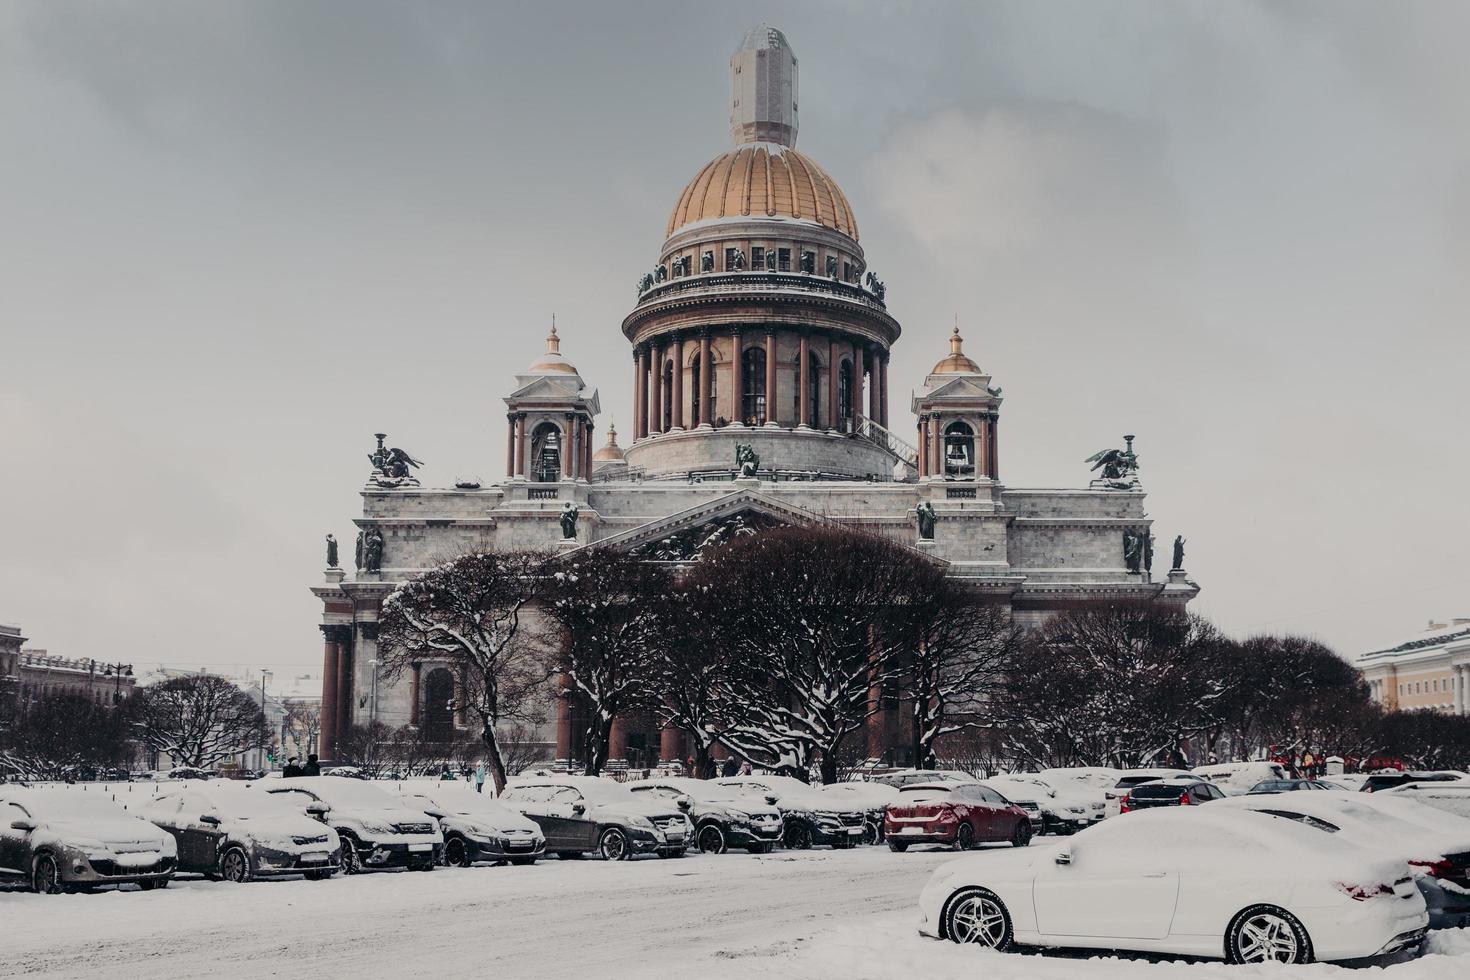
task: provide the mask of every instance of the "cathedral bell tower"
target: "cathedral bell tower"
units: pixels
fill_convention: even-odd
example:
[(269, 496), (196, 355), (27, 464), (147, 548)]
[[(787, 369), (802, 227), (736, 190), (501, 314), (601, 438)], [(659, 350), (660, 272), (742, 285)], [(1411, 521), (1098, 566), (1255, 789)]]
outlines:
[(912, 405), (918, 420), (918, 468), (920, 481), (993, 481), (998, 479), (998, 411), (1001, 400), (1000, 389), (990, 387), (991, 378), (963, 351), (963, 339), (956, 324), (950, 338), (950, 354), (938, 363), (926, 378), (924, 385), (913, 392)]

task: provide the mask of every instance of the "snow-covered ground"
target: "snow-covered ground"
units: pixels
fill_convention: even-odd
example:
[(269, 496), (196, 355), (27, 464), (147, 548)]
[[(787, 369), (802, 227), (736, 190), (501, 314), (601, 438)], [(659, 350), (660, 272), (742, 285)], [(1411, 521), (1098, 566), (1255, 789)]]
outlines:
[[(1310, 980), (1343, 971), (1332, 966), (1246, 968), (1110, 957), (998, 954), (922, 939), (914, 930), (916, 895), (934, 867), (953, 856), (944, 852), (864, 849), (752, 855), (736, 854), (616, 863), (550, 860), (529, 868), (441, 869), (431, 874), (389, 873), (320, 882), (292, 880), (235, 886), (181, 878), (165, 891), (38, 896), (18, 891), (0, 892), (0, 976), (95, 977), (305, 976), (326, 977), (557, 977), (840, 978), (984, 977), (994, 980), (1138, 980), (1168, 980), (1179, 971), (1179, 980), (1234, 980), (1267, 972), (1280, 980), (1291, 974)], [(1383, 980), (1454, 980), (1470, 975), (1470, 930), (1436, 934), (1424, 956), (1383, 967)]]

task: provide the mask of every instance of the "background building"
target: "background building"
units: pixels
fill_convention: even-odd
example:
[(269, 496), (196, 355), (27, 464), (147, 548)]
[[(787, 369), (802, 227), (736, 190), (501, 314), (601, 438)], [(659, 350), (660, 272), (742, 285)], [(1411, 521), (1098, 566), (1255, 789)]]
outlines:
[(1447, 623), (1430, 623), (1424, 632), (1388, 648), (1367, 652), (1358, 657), (1357, 664), (1377, 701), (1389, 710), (1441, 709), (1459, 714), (1470, 714), (1470, 618), (1456, 618)]
[[(980, 602), (997, 603), (1030, 625), (1078, 604), (1132, 599), (1185, 605), (1199, 590), (1182, 569), (1153, 573), (1153, 538), (1130, 444), (1113, 476), (1075, 489), (1018, 489), (1002, 482), (1000, 431), (1001, 390), (966, 348), (959, 327), (928, 331), (917, 341), (934, 347), (937, 363), (909, 392), (910, 417), (893, 417), (889, 354), (903, 330), (886, 306), (886, 286), (867, 266), (854, 209), (837, 183), (816, 161), (796, 150), (798, 73), (795, 55), (781, 32), (764, 26), (748, 33), (731, 60), (731, 132), (735, 145), (701, 166), (676, 197), (662, 243), (620, 328), (629, 343), (636, 391), (626, 447), (609, 431), (606, 445), (593, 452), (599, 395), (562, 351), (563, 339), (553, 325), (544, 354), (519, 374), (505, 399), (508, 443), (503, 482), (426, 490), (411, 475), (415, 461), (380, 442), (362, 498), (355, 574), (333, 567), (312, 591), (323, 604), (323, 756), (332, 757), (341, 732), (366, 720), (421, 726), (463, 725), (449, 709), (456, 681), (447, 666), (426, 662), (392, 685), (378, 671), (377, 626), (381, 603), (397, 583), (465, 549), (612, 547), (658, 562), (696, 562), (702, 545), (729, 528), (828, 522), (881, 534), (943, 560)], [(612, 735), (612, 766), (686, 759), (684, 735), (637, 717), (620, 720)], [(870, 758), (905, 764), (901, 698), (888, 699), (866, 730)], [(554, 724), (532, 736), (566, 761), (581, 710), (574, 698), (547, 707)], [(564, 539), (560, 521), (567, 508), (576, 508), (575, 536)]]

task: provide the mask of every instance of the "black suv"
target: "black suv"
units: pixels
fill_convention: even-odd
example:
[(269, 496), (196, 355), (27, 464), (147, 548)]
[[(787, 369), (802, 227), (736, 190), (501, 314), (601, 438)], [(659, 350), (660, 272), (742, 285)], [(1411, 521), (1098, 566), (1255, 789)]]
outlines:
[(1464, 778), (1458, 774), (1445, 772), (1429, 772), (1401, 771), (1403, 772), (1371, 774), (1360, 787), (1361, 792), (1372, 792), (1417, 782), (1455, 782)]
[(1126, 813), (1149, 808), (1200, 804), (1225, 798), (1224, 792), (1207, 780), (1191, 781), (1180, 779), (1170, 779), (1139, 784), (1131, 789), (1121, 802), (1120, 813)]

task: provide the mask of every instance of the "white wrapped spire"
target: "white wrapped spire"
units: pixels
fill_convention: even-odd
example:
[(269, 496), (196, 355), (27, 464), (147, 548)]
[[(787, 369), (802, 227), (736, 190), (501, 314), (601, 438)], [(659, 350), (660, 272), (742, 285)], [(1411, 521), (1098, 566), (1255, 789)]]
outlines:
[(731, 133), (736, 145), (757, 142), (768, 142), (794, 148), (798, 129), (797, 104), (797, 60), (782, 32), (762, 24), (748, 32), (731, 60), (732, 84)]

